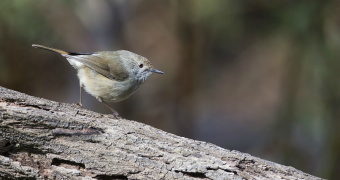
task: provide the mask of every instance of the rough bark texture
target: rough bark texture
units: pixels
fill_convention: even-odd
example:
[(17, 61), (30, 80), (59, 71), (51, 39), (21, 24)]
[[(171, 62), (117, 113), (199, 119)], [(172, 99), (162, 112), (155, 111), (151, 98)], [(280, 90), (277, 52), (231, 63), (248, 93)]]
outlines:
[(0, 179), (241, 179), (321, 179), (295, 169), (267, 161), (236, 151), (230, 151), (209, 143), (189, 139), (177, 136), (138, 122), (124, 119), (113, 119), (111, 115), (104, 115), (80, 108), (76, 105), (56, 102), (30, 96), (0, 87)]

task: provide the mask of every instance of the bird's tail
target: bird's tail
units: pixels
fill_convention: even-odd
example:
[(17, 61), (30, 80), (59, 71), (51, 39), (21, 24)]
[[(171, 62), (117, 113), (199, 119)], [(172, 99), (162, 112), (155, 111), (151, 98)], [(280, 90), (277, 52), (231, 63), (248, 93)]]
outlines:
[(62, 50), (61, 50), (53, 48), (47, 47), (42, 45), (32, 44), (33, 47), (38, 48), (39, 48), (51, 51), (62, 54), (68, 54), (70, 53)]

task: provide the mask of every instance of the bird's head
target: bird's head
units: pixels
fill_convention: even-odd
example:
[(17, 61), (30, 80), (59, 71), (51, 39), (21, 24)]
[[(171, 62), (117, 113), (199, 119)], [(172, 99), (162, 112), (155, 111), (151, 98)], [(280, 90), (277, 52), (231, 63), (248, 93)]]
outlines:
[(149, 76), (153, 73), (163, 74), (165, 73), (154, 68), (153, 67), (150, 61), (146, 58), (137, 54), (127, 51), (123, 50), (120, 52), (125, 55), (124, 56), (124, 57), (127, 68), (130, 72), (130, 73), (136, 80), (144, 82), (145, 81), (146, 81)]

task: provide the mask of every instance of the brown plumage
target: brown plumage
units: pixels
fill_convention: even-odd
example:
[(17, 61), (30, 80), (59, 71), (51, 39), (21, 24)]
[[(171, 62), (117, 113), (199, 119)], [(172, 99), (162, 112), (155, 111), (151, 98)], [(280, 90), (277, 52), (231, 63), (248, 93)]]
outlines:
[(80, 81), (80, 106), (82, 106), (82, 87), (84, 87), (87, 92), (97, 98), (101, 102), (102, 102), (112, 110), (117, 117), (119, 114), (104, 101), (120, 102), (133, 94), (139, 86), (141, 84), (146, 81), (149, 76), (153, 73), (158, 73), (163, 74), (163, 72), (154, 69), (149, 60), (141, 56), (131, 52), (123, 50), (115, 51), (107, 51), (88, 53), (80, 53), (68, 52), (61, 50), (40, 45), (32, 44), (33, 47), (39, 48), (59, 53), (66, 58), (71, 65), (77, 70), (77, 74)]

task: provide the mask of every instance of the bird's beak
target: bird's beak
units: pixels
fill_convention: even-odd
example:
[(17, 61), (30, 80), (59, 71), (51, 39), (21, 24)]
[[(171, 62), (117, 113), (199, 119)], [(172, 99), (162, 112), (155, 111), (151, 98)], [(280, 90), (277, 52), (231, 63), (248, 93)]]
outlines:
[(154, 73), (164, 74), (164, 72), (157, 70), (153, 68), (154, 69), (149, 70)]

